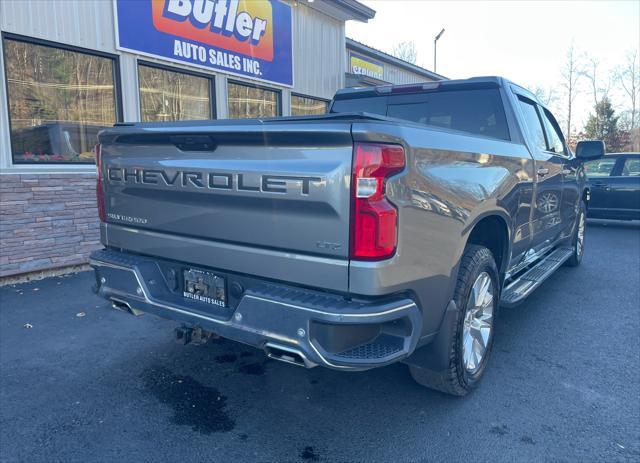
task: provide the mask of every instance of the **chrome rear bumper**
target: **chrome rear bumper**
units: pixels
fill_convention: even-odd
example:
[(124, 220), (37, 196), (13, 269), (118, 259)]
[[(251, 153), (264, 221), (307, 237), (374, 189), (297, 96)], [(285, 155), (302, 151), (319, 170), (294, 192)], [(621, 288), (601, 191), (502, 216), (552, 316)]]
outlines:
[(404, 359), (415, 350), (422, 324), (422, 314), (413, 300), (405, 298), (379, 298), (374, 302), (349, 300), (340, 296), (267, 282), (244, 276), (215, 271), (224, 275), (229, 285), (242, 289), (229, 302), (228, 307), (220, 308), (184, 298), (173, 280), (166, 278), (167, 269), (175, 268), (178, 274), (189, 265), (161, 260), (107, 249), (92, 253), (90, 262), (96, 273), (97, 291), (99, 295), (130, 311), (142, 311), (202, 328), (226, 338), (264, 349), (270, 357), (286, 361), (289, 357), (297, 359), (307, 367), (319, 365), (335, 369), (362, 370), (385, 365)]

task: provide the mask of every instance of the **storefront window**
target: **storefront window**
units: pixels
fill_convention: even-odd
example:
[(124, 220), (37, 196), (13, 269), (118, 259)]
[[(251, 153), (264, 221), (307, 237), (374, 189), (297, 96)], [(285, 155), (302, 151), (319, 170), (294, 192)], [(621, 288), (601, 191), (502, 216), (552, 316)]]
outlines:
[(318, 115), (327, 113), (328, 103), (323, 100), (295, 95), (291, 95), (291, 116)]
[(141, 113), (141, 121), (163, 121), (211, 119), (211, 79), (181, 72), (173, 71), (141, 64), (138, 67)]
[(116, 92), (114, 81), (114, 59), (75, 51), (21, 41), (7, 38), (3, 41), (8, 95), (13, 163), (94, 163), (92, 149), (97, 142), (97, 134), (101, 129), (113, 125), (117, 119)]
[(279, 115), (279, 92), (262, 88), (230, 82), (228, 82), (228, 108), (229, 118), (251, 118), (274, 117)]

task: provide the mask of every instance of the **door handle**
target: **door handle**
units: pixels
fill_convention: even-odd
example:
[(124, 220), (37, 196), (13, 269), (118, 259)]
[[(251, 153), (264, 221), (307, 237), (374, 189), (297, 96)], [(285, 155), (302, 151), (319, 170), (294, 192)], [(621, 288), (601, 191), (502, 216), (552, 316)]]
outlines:
[(610, 189), (611, 189), (609, 184), (602, 182), (597, 182), (593, 184), (594, 187), (603, 189), (606, 191), (610, 191)]
[(537, 171), (538, 176), (544, 176), (548, 174), (549, 172), (549, 168), (539, 167)]

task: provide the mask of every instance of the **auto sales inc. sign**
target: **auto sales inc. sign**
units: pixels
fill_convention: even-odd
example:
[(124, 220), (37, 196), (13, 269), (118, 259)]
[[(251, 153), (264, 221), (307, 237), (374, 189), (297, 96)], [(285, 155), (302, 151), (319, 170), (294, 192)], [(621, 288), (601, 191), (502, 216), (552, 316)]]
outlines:
[(292, 30), (291, 7), (277, 0), (115, 0), (115, 13), (117, 48), (135, 53), (220, 71), (287, 86), (293, 86), (292, 55)]

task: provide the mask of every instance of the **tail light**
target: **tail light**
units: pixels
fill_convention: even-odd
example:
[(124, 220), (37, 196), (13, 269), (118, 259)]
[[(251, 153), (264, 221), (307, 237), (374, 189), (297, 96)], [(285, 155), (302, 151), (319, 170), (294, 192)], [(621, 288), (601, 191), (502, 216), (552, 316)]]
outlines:
[(389, 144), (357, 143), (355, 147), (355, 156), (353, 170), (351, 236), (351, 258), (359, 260), (381, 260), (391, 257), (395, 253), (397, 241), (397, 209), (386, 199), (386, 180), (391, 176), (401, 171), (405, 165), (405, 154), (402, 146)]
[(101, 147), (100, 143), (94, 147), (97, 170), (96, 194), (98, 211), (99, 217), (101, 222), (106, 222), (105, 203), (103, 183), (102, 162)]

